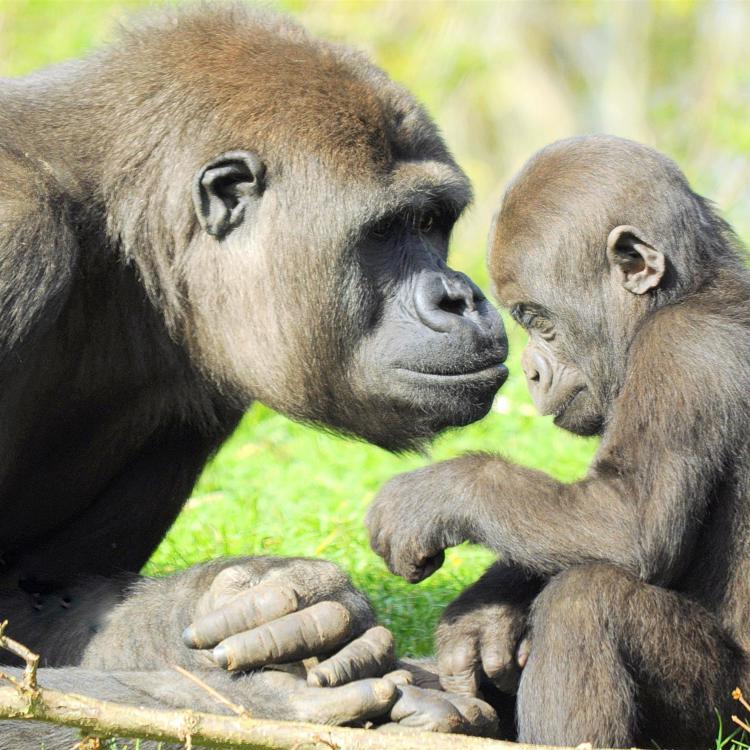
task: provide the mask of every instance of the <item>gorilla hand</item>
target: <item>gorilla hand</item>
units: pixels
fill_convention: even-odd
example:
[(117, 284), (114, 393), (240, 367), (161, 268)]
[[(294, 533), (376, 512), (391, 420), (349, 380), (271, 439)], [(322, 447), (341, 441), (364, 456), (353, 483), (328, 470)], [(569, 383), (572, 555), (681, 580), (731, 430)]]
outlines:
[(399, 659), (397, 670), (385, 675), (385, 679), (392, 681), (399, 686), (397, 699), (386, 716), (387, 722), (378, 724), (378, 730), (385, 731), (408, 729), (493, 737), (497, 733), (498, 719), (494, 708), (478, 698), (447, 693), (440, 688), (435, 659)]
[(383, 678), (358, 680), (333, 688), (312, 687), (300, 677), (288, 673), (268, 671), (255, 674), (272, 683), (283, 705), (275, 706), (274, 712), (282, 718), (333, 724), (349, 724), (353, 725), (374, 724), (381, 731), (417, 729), (427, 731), (492, 736), (497, 725), (497, 716), (491, 706), (476, 698), (448, 694), (439, 690), (425, 688), (412, 684), (414, 677), (409, 670), (402, 669), (386, 674)]
[(502, 693), (515, 694), (522, 669), (528, 656), (529, 641), (525, 636), (530, 605), (543, 585), (543, 581), (518, 569), (495, 562), (478, 581), (464, 590), (446, 609), (437, 628), (438, 669), (441, 685), (445, 690), (465, 695), (480, 695), (481, 683), (488, 680)]
[(308, 679), (311, 686), (339, 685), (352, 680), (384, 674), (393, 664), (393, 644), (391, 634), (383, 628), (373, 628), (365, 633), (374, 623), (373, 613), (364, 595), (357, 591), (343, 572), (333, 564), (325, 561), (297, 558), (287, 559), (250, 558), (231, 564), (216, 575), (208, 590), (199, 600), (193, 621), (183, 634), (184, 643), (192, 649), (212, 649), (212, 658), (217, 664), (230, 670), (255, 669), (272, 664), (284, 664), (312, 657), (327, 656), (348, 642), (344, 649), (310, 671)]
[(461, 543), (469, 538), (462, 516), (456, 509), (463, 501), (451, 494), (452, 480), (450, 462), (444, 462), (394, 477), (383, 486), (368, 510), (365, 521), (373, 550), (383, 558), (391, 571), (412, 583), (418, 582), (429, 576), (441, 566), (444, 560), (444, 549)]

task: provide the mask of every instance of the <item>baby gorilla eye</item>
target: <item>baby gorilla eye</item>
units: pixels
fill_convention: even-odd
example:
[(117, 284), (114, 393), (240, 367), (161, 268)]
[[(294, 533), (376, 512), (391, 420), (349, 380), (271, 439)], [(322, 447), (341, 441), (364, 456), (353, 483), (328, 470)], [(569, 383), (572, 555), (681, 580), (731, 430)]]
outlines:
[(554, 325), (548, 316), (535, 308), (526, 307), (522, 305), (514, 307), (511, 311), (511, 315), (515, 321), (521, 325), (527, 332), (536, 334), (546, 340), (552, 340), (555, 336), (555, 330)]

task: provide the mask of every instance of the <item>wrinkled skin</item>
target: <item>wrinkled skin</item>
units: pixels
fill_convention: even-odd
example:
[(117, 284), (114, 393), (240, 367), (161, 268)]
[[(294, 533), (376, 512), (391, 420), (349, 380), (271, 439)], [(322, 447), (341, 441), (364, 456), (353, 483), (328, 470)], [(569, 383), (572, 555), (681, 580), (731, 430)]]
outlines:
[[(445, 694), (442, 701), (419, 687), (439, 688), (436, 671), (425, 664), (409, 667), (417, 677), (399, 672), (386, 683), (381, 678), (397, 669), (392, 634), (376, 624), (369, 602), (334, 563), (315, 559), (261, 557), (211, 562), (168, 578), (138, 582), (125, 601), (113, 610), (90, 641), (81, 661), (82, 668), (120, 672), (128, 668), (137, 673), (145, 662), (157, 670), (179, 665), (201, 675), (215, 669), (209, 684), (259, 715), (331, 723), (380, 723), (431, 726), (437, 731), (488, 732), (494, 725), (494, 711), (482, 701), (460, 702), (461, 710), (453, 708), (453, 698)], [(153, 611), (161, 612), (161, 630), (133, 632), (133, 617), (147, 616)], [(175, 692), (175, 678), (163, 685), (148, 682), (151, 697), (170, 695), (181, 701), (182, 687)], [(399, 684), (416, 682), (408, 692), (408, 710), (392, 712), (402, 699)], [(192, 591), (203, 591), (188, 614), (181, 610), (180, 603)], [(132, 646), (130, 654), (115, 653), (107, 645), (127, 638)], [(120, 682), (137, 685), (137, 680), (121, 675)], [(261, 672), (245, 671), (264, 668)]]
[(488, 682), (501, 692), (511, 694), (516, 692), (522, 669), (528, 657), (527, 625), (530, 605), (541, 586), (541, 581), (514, 569), (496, 563), (474, 584), (463, 591), (446, 609), (441, 618), (436, 634), (440, 685), (449, 692), (472, 696), (481, 694), (482, 685)]

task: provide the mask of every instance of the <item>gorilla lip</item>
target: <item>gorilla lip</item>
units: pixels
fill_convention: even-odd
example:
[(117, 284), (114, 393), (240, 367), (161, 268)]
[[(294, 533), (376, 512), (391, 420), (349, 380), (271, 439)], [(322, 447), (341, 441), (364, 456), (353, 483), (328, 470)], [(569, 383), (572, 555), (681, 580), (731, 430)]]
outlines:
[(553, 412), (554, 418), (556, 420), (563, 416), (573, 403), (578, 396), (586, 389), (586, 385), (579, 385), (568, 396), (557, 409)]
[(452, 373), (426, 372), (415, 370), (408, 368), (397, 368), (398, 371), (405, 373), (420, 380), (429, 381), (442, 384), (463, 381), (468, 382), (483, 381), (488, 379), (499, 380), (498, 387), (504, 383), (508, 376), (508, 368), (503, 364), (498, 362), (486, 367), (476, 370)]

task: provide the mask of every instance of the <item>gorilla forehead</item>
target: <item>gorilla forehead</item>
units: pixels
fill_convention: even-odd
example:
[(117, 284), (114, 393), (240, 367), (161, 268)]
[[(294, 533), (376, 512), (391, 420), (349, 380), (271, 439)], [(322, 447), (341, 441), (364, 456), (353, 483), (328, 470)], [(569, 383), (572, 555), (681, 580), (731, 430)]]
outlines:
[(677, 212), (691, 209), (690, 203), (676, 206), (673, 197), (677, 192), (690, 195), (690, 189), (683, 174), (674, 162), (647, 146), (619, 137), (599, 135), (565, 139), (547, 146), (532, 157), (509, 185), (491, 231), (489, 262), (495, 285), (503, 300), (524, 294), (518, 289), (543, 285), (547, 295), (549, 284), (559, 285), (597, 277), (606, 265), (606, 242), (609, 231), (617, 225), (637, 224), (646, 234), (665, 235)]
[(127, 76), (151, 79), (152, 86), (171, 91), (182, 107), (190, 106), (196, 118), (209, 118), (230, 137), (254, 141), (246, 145), (263, 152), (265, 158), (288, 161), (291, 142), (295, 153), (314, 157), (343, 174), (387, 171), (397, 159), (419, 158), (454, 163), (429, 117), (406, 90), (389, 80), (386, 75), (363, 56), (343, 46), (315, 39), (289, 19), (235, 4), (168, 11), (142, 23), (134, 32), (126, 32), (124, 42), (112, 52), (128, 65)]

